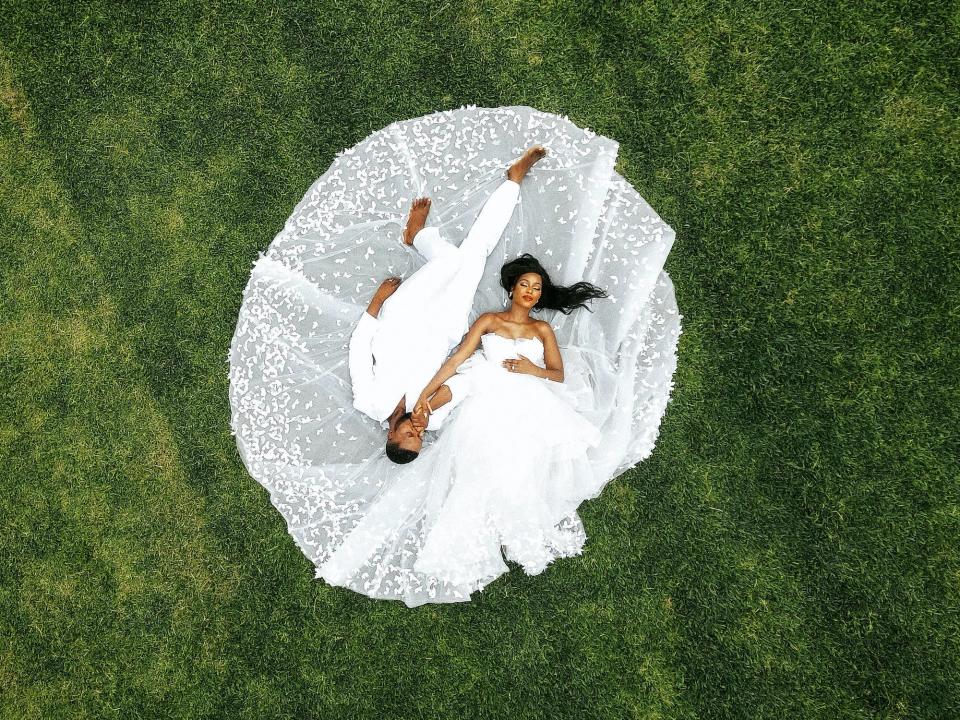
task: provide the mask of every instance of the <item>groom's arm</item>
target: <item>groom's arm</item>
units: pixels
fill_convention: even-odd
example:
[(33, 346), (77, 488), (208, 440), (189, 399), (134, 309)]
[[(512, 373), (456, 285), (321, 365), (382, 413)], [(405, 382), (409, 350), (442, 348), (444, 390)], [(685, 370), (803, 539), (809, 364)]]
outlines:
[(375, 377), (373, 366), (372, 341), (378, 326), (378, 320), (368, 312), (364, 312), (351, 336), (349, 344), (349, 368), (351, 379), (353, 395), (353, 407), (374, 419), (378, 419), (379, 413), (376, 406)]
[(377, 397), (372, 348), (372, 342), (378, 326), (378, 316), (383, 303), (396, 289), (400, 283), (400, 278), (389, 278), (382, 283), (371, 300), (366, 311), (362, 315), (350, 338), (348, 359), (355, 408), (377, 421), (381, 421), (390, 413), (389, 409), (385, 416), (381, 405), (381, 398)]
[(383, 281), (374, 294), (369, 304), (365, 314), (370, 316), (375, 319), (377, 318), (384, 302), (396, 291), (402, 281), (400, 277), (391, 277)]

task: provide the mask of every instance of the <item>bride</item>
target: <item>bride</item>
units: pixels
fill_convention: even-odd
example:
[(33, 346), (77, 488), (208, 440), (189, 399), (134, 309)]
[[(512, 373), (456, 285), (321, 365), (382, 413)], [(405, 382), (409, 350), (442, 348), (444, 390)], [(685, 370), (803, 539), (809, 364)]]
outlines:
[(432, 396), (482, 346), (482, 355), (463, 369), (471, 389), (437, 442), (430, 459), (429, 499), (425, 506), (427, 530), (413, 570), (450, 582), (478, 589), (508, 570), (501, 556), (501, 544), (508, 559), (520, 563), (528, 574), (539, 574), (553, 559), (580, 554), (585, 536), (574, 523), (560, 524), (579, 506), (593, 482), (587, 450), (600, 442), (600, 431), (575, 410), (564, 384), (563, 360), (551, 324), (531, 317), (531, 312), (550, 308), (566, 315), (593, 299), (606, 297), (606, 291), (585, 281), (566, 287), (553, 284), (539, 260), (525, 253), (501, 268), (501, 284), (512, 302), (506, 311), (484, 313), (476, 320), (453, 355), (444, 364), (422, 392), (414, 412), (429, 418)]

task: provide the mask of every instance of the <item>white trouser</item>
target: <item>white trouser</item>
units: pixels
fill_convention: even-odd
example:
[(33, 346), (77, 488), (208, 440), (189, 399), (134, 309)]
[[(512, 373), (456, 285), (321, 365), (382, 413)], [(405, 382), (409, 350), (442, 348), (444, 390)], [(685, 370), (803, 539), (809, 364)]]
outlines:
[(413, 244), (427, 260), (426, 264), (401, 283), (392, 296), (383, 304), (380, 315), (381, 323), (392, 325), (391, 331), (417, 338), (428, 332), (432, 335), (438, 332), (453, 340), (449, 350), (462, 338), (487, 258), (497, 245), (512, 215), (519, 198), (520, 184), (506, 179), (489, 197), (459, 248), (441, 238), (438, 227), (429, 226), (419, 230)]
[(520, 184), (506, 179), (489, 197), (461, 245), (456, 247), (440, 237), (438, 228), (433, 226), (420, 229), (414, 240), (414, 244), (428, 262), (403, 282), (381, 308), (379, 327), (373, 341), (373, 353), (377, 364), (388, 364), (409, 379), (405, 392), (408, 404), (412, 403), (443, 363), (452, 348), (458, 345), (467, 330), (468, 319), (487, 258), (497, 245), (512, 215), (519, 198)]

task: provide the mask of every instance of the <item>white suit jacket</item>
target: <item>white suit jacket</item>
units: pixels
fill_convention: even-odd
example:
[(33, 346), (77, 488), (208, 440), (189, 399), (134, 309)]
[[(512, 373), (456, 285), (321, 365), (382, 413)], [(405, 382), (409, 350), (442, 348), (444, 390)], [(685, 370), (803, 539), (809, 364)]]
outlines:
[[(462, 338), (467, 326), (467, 318), (462, 311), (463, 303), (450, 302), (446, 296), (450, 282), (460, 268), (461, 257), (457, 248), (440, 238), (437, 228), (428, 226), (415, 235), (414, 246), (429, 261), (402, 284), (382, 306), (379, 319), (364, 311), (349, 341), (349, 363), (355, 408), (383, 424), (396, 407), (401, 397), (405, 396), (407, 412), (412, 410), (421, 392)], [(455, 375), (445, 383), (451, 391), (452, 399), (431, 415), (427, 429), (436, 430), (468, 391), (469, 382), (464, 376)], [(443, 313), (448, 308), (457, 308), (458, 312)]]

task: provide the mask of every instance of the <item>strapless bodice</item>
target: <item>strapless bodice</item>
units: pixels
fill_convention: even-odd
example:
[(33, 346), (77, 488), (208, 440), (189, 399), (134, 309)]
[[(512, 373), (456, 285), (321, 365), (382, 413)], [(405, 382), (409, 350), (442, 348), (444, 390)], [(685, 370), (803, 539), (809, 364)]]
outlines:
[(536, 364), (543, 366), (544, 358), (544, 350), (542, 342), (539, 338), (510, 338), (494, 333), (487, 333), (481, 336), (481, 341), (485, 358), (493, 362), (500, 362), (509, 358), (518, 358), (522, 354)]

